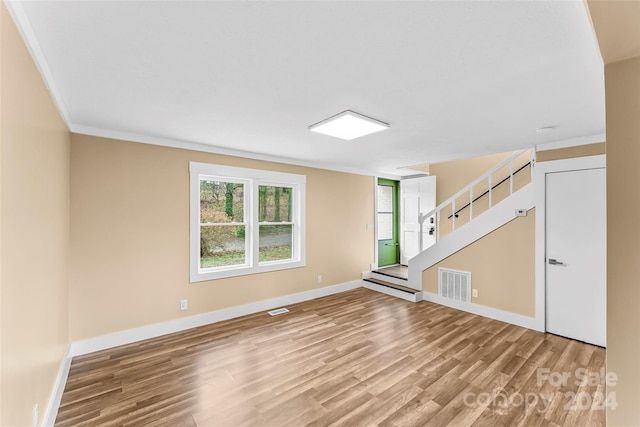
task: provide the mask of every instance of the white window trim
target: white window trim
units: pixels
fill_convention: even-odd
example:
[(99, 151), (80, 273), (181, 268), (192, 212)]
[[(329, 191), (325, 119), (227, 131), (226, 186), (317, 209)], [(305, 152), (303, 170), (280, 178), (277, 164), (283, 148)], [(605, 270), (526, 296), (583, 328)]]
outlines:
[[(194, 162), (190, 162), (190, 283), (287, 269), (304, 267), (306, 263), (305, 252), (305, 204), (305, 198), (306, 176), (294, 174), (227, 166)], [(246, 260), (248, 265), (231, 266), (214, 270), (200, 268), (200, 180), (202, 176), (206, 176), (246, 182), (245, 187), (245, 220), (248, 225), (246, 240), (247, 255), (252, 254), (254, 258)], [(301, 230), (293, 235), (293, 260), (271, 261), (259, 263), (257, 246), (259, 231), (257, 211), (258, 207), (258, 187), (262, 185), (269, 185), (290, 187), (294, 189), (293, 216), (294, 230), (296, 225)], [(249, 248), (256, 248), (252, 252)]]

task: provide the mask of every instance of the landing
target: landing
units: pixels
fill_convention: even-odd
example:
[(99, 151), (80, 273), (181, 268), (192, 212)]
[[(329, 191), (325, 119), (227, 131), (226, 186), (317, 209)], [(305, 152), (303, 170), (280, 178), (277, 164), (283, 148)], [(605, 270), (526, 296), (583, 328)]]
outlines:
[(392, 277), (404, 280), (408, 280), (408, 266), (402, 265), (393, 265), (395, 266), (385, 267), (373, 271), (376, 273)]

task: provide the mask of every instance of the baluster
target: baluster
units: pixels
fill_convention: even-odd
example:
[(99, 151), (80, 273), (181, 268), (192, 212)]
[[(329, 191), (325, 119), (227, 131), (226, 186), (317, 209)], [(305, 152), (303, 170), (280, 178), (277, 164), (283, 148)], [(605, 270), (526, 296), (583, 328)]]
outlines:
[(533, 178), (533, 169), (535, 165), (536, 160), (536, 153), (535, 149), (531, 149), (533, 150), (530, 150), (530, 161), (529, 178), (529, 182), (532, 182)]
[(513, 162), (512, 160), (509, 164), (510, 170), (510, 176), (509, 180), (510, 184), (510, 195), (513, 194)]
[(423, 250), (423, 222), (421, 219), (421, 213), (418, 214), (419, 228), (419, 233), (418, 237), (419, 241), (419, 251), (417, 252), (421, 253)]
[(452, 200), (452, 232), (455, 231), (455, 227), (456, 211), (455, 204), (455, 200), (456, 199)]
[(489, 210), (492, 206), (492, 177), (491, 173), (488, 177), (489, 193)]

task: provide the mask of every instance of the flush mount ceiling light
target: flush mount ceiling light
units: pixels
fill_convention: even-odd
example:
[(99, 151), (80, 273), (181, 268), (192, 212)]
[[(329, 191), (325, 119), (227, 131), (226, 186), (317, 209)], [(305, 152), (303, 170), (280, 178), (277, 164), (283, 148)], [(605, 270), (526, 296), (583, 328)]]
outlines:
[(547, 126), (545, 127), (541, 127), (536, 129), (536, 132), (539, 133), (547, 133), (552, 131), (556, 128), (553, 126)]
[(349, 110), (343, 112), (315, 124), (310, 126), (309, 130), (315, 132), (324, 134), (346, 140), (352, 140), (359, 137), (381, 131), (389, 128), (389, 124), (367, 117)]

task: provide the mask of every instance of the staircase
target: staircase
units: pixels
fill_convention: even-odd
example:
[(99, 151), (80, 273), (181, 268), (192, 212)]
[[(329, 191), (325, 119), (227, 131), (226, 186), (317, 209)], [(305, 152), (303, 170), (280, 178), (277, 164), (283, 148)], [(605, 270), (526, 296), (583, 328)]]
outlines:
[[(364, 287), (409, 301), (414, 302), (422, 301), (422, 291), (407, 286), (408, 280), (405, 274), (399, 274), (393, 271), (399, 269), (396, 267), (385, 268), (368, 272), (363, 274)], [(399, 267), (405, 270), (407, 267)]]
[(407, 278), (388, 277), (378, 271), (363, 273), (364, 287), (415, 302), (422, 300), (422, 272), (427, 269), (516, 218), (518, 212), (524, 213), (535, 206), (535, 197), (531, 175), (534, 159), (527, 149), (515, 153), (495, 166), (431, 211), (420, 216), (420, 236), (430, 233), (436, 234), (436, 243), (409, 260)]

